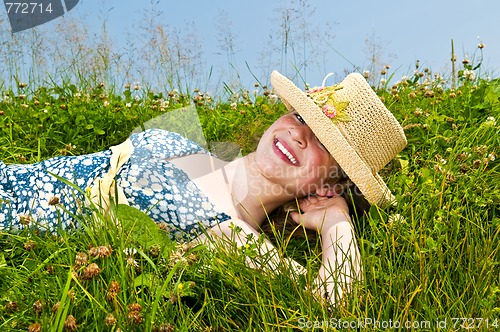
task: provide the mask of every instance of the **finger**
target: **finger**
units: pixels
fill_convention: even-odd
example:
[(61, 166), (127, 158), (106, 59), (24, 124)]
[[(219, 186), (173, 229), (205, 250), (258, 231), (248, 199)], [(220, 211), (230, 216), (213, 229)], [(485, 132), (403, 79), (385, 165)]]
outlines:
[(313, 211), (317, 209), (321, 209), (327, 207), (332, 204), (330, 198), (326, 197), (309, 197), (306, 202), (305, 200), (302, 204), (299, 204), (300, 210), (305, 213), (306, 212)]
[(317, 201), (323, 201), (332, 199), (336, 197), (337, 196), (317, 196)]
[(292, 220), (293, 221), (298, 224), (300, 224), (300, 222), (301, 214), (299, 212), (293, 211), (292, 213), (291, 211), (289, 215)]
[(318, 199), (317, 198), (313, 196), (308, 196), (310, 197), (305, 197), (299, 200), (299, 206), (300, 210), (305, 211), (307, 211), (309, 208), (310, 207), (315, 205), (318, 201)]

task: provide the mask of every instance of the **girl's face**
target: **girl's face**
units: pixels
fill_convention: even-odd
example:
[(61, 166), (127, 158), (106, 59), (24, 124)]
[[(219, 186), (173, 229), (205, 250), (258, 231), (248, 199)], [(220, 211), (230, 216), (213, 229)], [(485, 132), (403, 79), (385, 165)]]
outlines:
[(332, 178), (339, 178), (340, 167), (330, 154), (317, 138), (298, 113), (294, 111), (283, 116), (267, 129), (260, 140), (255, 155), (256, 164), (261, 174), (274, 183), (281, 185), (287, 194), (292, 194), (297, 197), (313, 194), (324, 196), (328, 195), (328, 183), (332, 183)]

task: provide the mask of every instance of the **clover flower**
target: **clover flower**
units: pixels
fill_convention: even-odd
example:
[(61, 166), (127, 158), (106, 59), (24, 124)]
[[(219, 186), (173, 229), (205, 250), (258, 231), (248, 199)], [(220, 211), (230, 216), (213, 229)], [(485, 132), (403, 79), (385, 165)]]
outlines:
[(180, 243), (176, 246), (176, 250), (171, 252), (170, 256), (169, 257), (169, 266), (172, 267), (177, 264), (179, 264), (182, 266), (189, 266), (193, 264), (197, 259), (197, 258), (196, 254), (192, 253), (185, 255), (193, 246), (192, 244)]
[(30, 324), (28, 328), (28, 332), (40, 332), (41, 330), (41, 324), (37, 322), (35, 323)]
[(112, 249), (111, 246), (107, 245), (108, 246), (103, 246), (93, 247), (89, 249), (89, 253), (92, 257), (103, 258), (109, 257), (112, 253)]
[(402, 215), (398, 214), (393, 214), (389, 216), (388, 221), (389, 224), (393, 224), (397, 223), (402, 224), (406, 222), (405, 218)]
[(97, 276), (98, 276), (101, 271), (101, 270), (97, 264), (96, 263), (92, 263), (85, 268), (84, 267), (82, 278), (84, 280), (89, 280)]
[(126, 265), (131, 267), (138, 268), (139, 266), (139, 265), (135, 259), (134, 260), (133, 256), (128, 256), (126, 260)]
[(75, 265), (78, 267), (86, 265), (88, 262), (88, 257), (86, 253), (82, 252), (78, 252), (76, 255), (75, 261)]
[(174, 331), (174, 327), (172, 324), (168, 323), (163, 323), (159, 326), (153, 326), (152, 331), (155, 332), (172, 332)]
[(124, 250), (123, 248), (123, 253), (128, 256), (134, 256), (137, 252), (138, 251), (134, 248), (125, 248)]
[(109, 286), (108, 291), (106, 295), (106, 299), (110, 302), (114, 300), (120, 291), (120, 284), (116, 281), (112, 281)]
[(30, 240), (28, 240), (24, 245), (24, 247), (26, 251), (30, 251), (36, 248), (36, 243), (34, 241)]
[(496, 121), (495, 117), (491, 116), (490, 116), (486, 118), (485, 124), (488, 125), (494, 126), (496, 125)]
[(465, 78), (466, 79), (471, 81), (474, 80), (475, 76), (475, 74), (473, 70), (466, 69), (465, 71), (464, 69), (463, 75)]
[(278, 100), (278, 96), (275, 94), (270, 94), (269, 96), (269, 100), (271, 104), (276, 104)]
[(10, 313), (12, 313), (18, 310), (19, 308), (18, 304), (17, 302), (9, 301), (5, 306), (5, 310)]
[(55, 206), (59, 204), (60, 202), (60, 201), (59, 197), (55, 196), (54, 196), (49, 199), (48, 204), (51, 206)]
[(40, 315), (43, 309), (42, 301), (38, 300), (34, 302), (32, 306), (33, 310), (36, 315)]
[(67, 316), (65, 321), (64, 324), (64, 329), (68, 331), (74, 331), (77, 329), (77, 325), (76, 320), (74, 316), (70, 314), (70, 315)]
[(141, 313), (142, 309), (141, 305), (137, 303), (133, 303), (128, 306), (129, 311), (128, 316), (129, 322), (130, 320), (133, 324), (138, 325), (142, 323), (143, 319), (142, 315)]
[(161, 248), (158, 244), (151, 246), (149, 250), (149, 254), (153, 257), (158, 257), (161, 253)]
[(29, 225), (31, 223), (32, 219), (30, 215), (20, 214), (22, 215), (18, 215), (19, 217), (20, 223), (23, 225)]
[(105, 319), (105, 325), (108, 326), (114, 326), (116, 324), (117, 320), (113, 314), (112, 313), (108, 313)]

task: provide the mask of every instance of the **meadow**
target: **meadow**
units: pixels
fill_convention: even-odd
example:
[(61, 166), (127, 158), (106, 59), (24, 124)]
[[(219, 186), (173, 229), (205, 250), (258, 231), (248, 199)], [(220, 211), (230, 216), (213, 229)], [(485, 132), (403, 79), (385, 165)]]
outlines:
[[(280, 266), (274, 274), (247, 267), (245, 259), (256, 255), (255, 247), (217, 246), (210, 248), (171, 241), (162, 229), (140, 211), (118, 205), (113, 219), (98, 214), (78, 217), (82, 228), (76, 231), (58, 231), (56, 235), (40, 232), (36, 224), (26, 220), (27, 228), (18, 232), (0, 231), (0, 331), (192, 331), (330, 329), (348, 330), (408, 327), (430, 330), (496, 330), (500, 324), (500, 197), (498, 152), (500, 137), (500, 81), (480, 74), (480, 65), (464, 61), (445, 78), (417, 65), (414, 72), (398, 79), (388, 66), (378, 73), (382, 78), (374, 88), (405, 129), (409, 144), (382, 174), (398, 200), (398, 205), (387, 209), (372, 207), (367, 215), (356, 221), (358, 239), (364, 267), (364, 278), (340, 306), (333, 307), (320, 302), (308, 291), (320, 256), (318, 241), (305, 236), (293, 237), (278, 229), (272, 237), (283, 254), (296, 259), (309, 269), (307, 275), (297, 275), (286, 266)], [(246, 154), (254, 149), (261, 131), (286, 111), (270, 88), (256, 83), (254, 91), (227, 89), (226, 97), (211, 96), (197, 89), (160, 91), (131, 82), (118, 86), (93, 80), (83, 83), (59, 82), (41, 84), (17, 82), (15, 86), (2, 85), (0, 107), (0, 160), (6, 163), (32, 163), (51, 157), (96, 152), (122, 142), (140, 124), (186, 105), (195, 105), (207, 142), (234, 142)]]

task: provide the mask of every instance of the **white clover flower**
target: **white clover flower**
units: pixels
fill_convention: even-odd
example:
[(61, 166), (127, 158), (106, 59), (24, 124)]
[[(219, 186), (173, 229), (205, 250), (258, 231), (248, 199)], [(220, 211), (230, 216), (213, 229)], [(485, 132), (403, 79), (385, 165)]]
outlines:
[(133, 105), (129, 102), (128, 103), (127, 102), (125, 106), (128, 108), (129, 108)]
[(469, 69), (465, 70), (464, 71), (463, 73), (464, 77), (468, 80), (472, 80), (470, 81), (474, 80), (475, 76), (475, 74), (473, 70), (467, 70)]
[(128, 266), (135, 268), (139, 267), (139, 265), (135, 259), (131, 256), (128, 256), (126, 260), (127, 267)]
[(270, 93), (269, 98), (271, 104), (276, 104), (278, 100), (278, 96), (275, 94), (271, 94)]
[(495, 117), (491, 116), (490, 116), (486, 119), (485, 123), (491, 125), (496, 125), (496, 121)]
[(496, 155), (494, 153), (490, 153), (488, 156), (488, 159), (491, 161), (495, 161), (496, 159)]
[(398, 214), (393, 214), (389, 216), (388, 221), (389, 224), (399, 223), (401, 224), (406, 222), (405, 218), (402, 215)]
[(134, 248), (127, 248), (123, 249), (124, 254), (128, 256), (134, 256), (137, 252), (138, 251)]

